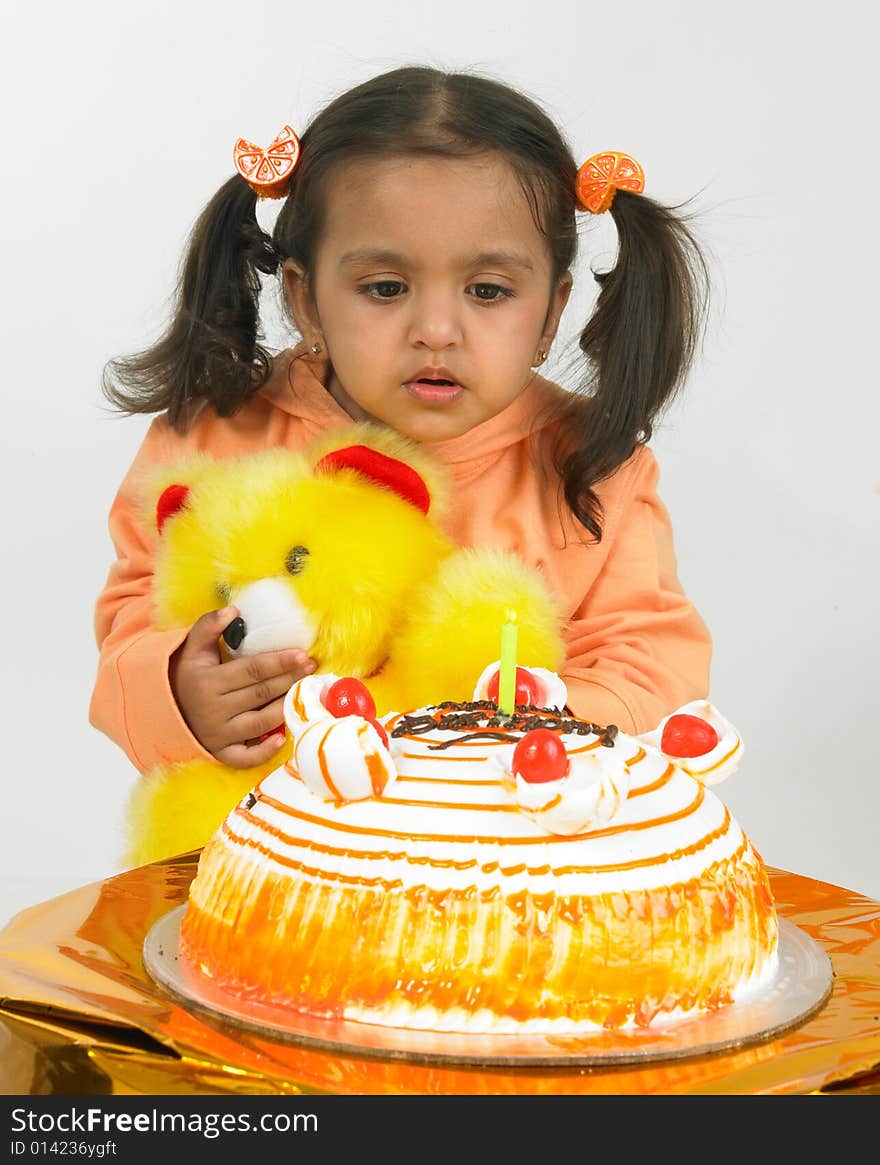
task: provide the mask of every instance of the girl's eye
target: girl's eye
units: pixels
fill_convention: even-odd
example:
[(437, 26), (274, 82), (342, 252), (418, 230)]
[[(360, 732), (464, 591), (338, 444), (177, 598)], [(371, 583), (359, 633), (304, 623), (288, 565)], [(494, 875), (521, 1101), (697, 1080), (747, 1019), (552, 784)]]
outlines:
[(483, 302), (497, 302), (501, 299), (511, 297), (514, 293), (503, 286), (487, 283), (478, 283), (472, 285), (468, 290), (473, 289), (474, 297)]
[(391, 299), (397, 297), (398, 293), (405, 285), (399, 281), (385, 280), (375, 282), (361, 285), (357, 289), (359, 293), (367, 294), (374, 298), (381, 299)]

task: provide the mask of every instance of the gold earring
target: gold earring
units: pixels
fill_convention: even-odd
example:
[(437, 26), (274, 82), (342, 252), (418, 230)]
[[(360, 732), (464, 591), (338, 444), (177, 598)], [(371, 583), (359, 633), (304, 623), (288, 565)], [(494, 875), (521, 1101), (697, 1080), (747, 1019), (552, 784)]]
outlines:
[(545, 361), (547, 356), (547, 352), (543, 349), (538, 349), (536, 353), (535, 361), (535, 365), (540, 365)]
[(317, 355), (321, 353), (322, 348), (319, 342), (315, 342), (311, 344), (310, 350), (313, 355)]

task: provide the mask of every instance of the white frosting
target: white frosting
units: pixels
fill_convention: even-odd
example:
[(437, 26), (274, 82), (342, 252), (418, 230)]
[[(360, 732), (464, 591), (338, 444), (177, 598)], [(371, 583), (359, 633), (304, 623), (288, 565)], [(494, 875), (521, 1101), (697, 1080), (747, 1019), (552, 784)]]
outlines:
[(307, 675), (291, 687), (286, 695), (283, 706), (284, 719), (291, 734), (295, 735), (309, 722), (333, 717), (331, 712), (325, 706), (324, 699), (328, 690), (340, 677), (330, 673)]
[(569, 758), (569, 773), (554, 781), (530, 783), (520, 775), (512, 772), (514, 746), (510, 746), (502, 756), (492, 758), (501, 767), (509, 787), (513, 785), (515, 801), (522, 812), (548, 833), (565, 836), (584, 833), (608, 825), (618, 814), (629, 792), (631, 781), (630, 770), (621, 753), (615, 748), (601, 747), (586, 753), (577, 753)]
[[(564, 709), (567, 702), (567, 686), (557, 673), (538, 667), (528, 667), (527, 669), (538, 681), (538, 695), (535, 704), (540, 707)], [(476, 702), (489, 699), (487, 694), (489, 682), (496, 673), (500, 671), (500, 660), (496, 660), (482, 672), (476, 684), (473, 697)]]
[[(737, 772), (744, 750), (743, 742), (737, 730), (718, 710), (714, 705), (705, 700), (695, 700), (683, 706), (662, 720), (656, 729), (639, 737), (643, 744), (661, 754), (707, 786), (714, 786)], [(674, 715), (692, 715), (707, 721), (716, 731), (719, 741), (711, 751), (696, 757), (678, 757), (664, 753), (661, 744), (663, 731), (667, 723)]]
[(358, 715), (334, 716), (323, 703), (327, 691), (339, 677), (328, 674), (306, 676), (293, 685), (284, 700), (284, 717), (292, 739), (292, 755), (286, 767), (290, 776), (299, 777), (309, 791), (322, 799), (339, 803), (381, 796), (397, 777), (397, 771), (390, 752), (374, 724)]
[[(523, 813), (488, 761), (490, 756), (510, 741), (461, 740), (462, 732), (434, 731), (428, 736), (409, 736), (391, 741), (397, 778), (380, 799), (373, 796), (328, 808), (310, 789), (283, 769), (274, 771), (257, 786), (258, 801), (244, 814), (235, 809), (224, 827), (228, 844), (245, 849), (255, 863), (289, 873), (290, 863), (309, 868), (311, 846), (320, 852), (324, 876), (361, 885), (468, 889), (593, 894), (658, 888), (697, 877), (711, 864), (731, 857), (749, 844), (723, 804), (702, 783), (622, 733), (607, 750), (596, 736), (564, 736), (572, 760), (599, 748), (615, 754), (630, 769), (630, 790), (607, 827), (580, 835), (552, 835)], [(454, 743), (440, 751), (430, 746), (447, 739)], [(384, 718), (389, 731), (397, 718)]]
[(298, 775), (310, 791), (325, 800), (340, 802), (355, 801), (370, 797), (381, 796), (394, 781), (397, 775), (393, 760), (373, 724), (358, 716), (350, 715), (338, 718), (330, 717), (312, 721), (294, 736), (292, 754), (288, 767), (292, 774)]

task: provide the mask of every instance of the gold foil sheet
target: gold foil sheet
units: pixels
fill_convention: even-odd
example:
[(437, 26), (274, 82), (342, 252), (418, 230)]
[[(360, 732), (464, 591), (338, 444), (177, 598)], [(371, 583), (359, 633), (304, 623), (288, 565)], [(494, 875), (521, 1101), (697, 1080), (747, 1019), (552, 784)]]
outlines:
[(153, 923), (185, 900), (199, 857), (194, 853), (127, 872), (21, 911), (0, 934), (0, 1092), (5, 1094), (154, 1095), (194, 1094), (265, 1095), (292, 1093), (377, 1094), (784, 1094), (835, 1092), (880, 1094), (880, 903), (843, 888), (771, 868), (771, 885), (779, 913), (820, 943), (831, 960), (835, 980), (830, 998), (814, 1016), (773, 1040), (728, 1052), (632, 1067), (560, 1069), (470, 1068), (370, 1059), (298, 1047), (190, 1013), (167, 997), (145, 971), (142, 959), (143, 940)]

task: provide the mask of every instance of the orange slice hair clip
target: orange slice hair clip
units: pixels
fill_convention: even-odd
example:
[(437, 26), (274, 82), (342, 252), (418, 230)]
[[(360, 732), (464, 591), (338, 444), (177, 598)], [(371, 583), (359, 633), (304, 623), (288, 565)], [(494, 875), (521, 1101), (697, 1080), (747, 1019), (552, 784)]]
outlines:
[(638, 194), (643, 193), (645, 186), (645, 173), (640, 164), (630, 155), (615, 151), (607, 151), (590, 156), (578, 169), (576, 181), (576, 195), (582, 208), (596, 214), (608, 210), (618, 189)]
[(286, 124), (265, 150), (241, 137), (234, 144), (233, 157), (235, 168), (260, 198), (282, 198), (287, 194), (290, 180), (296, 168), (300, 155), (300, 141), (292, 127)]

